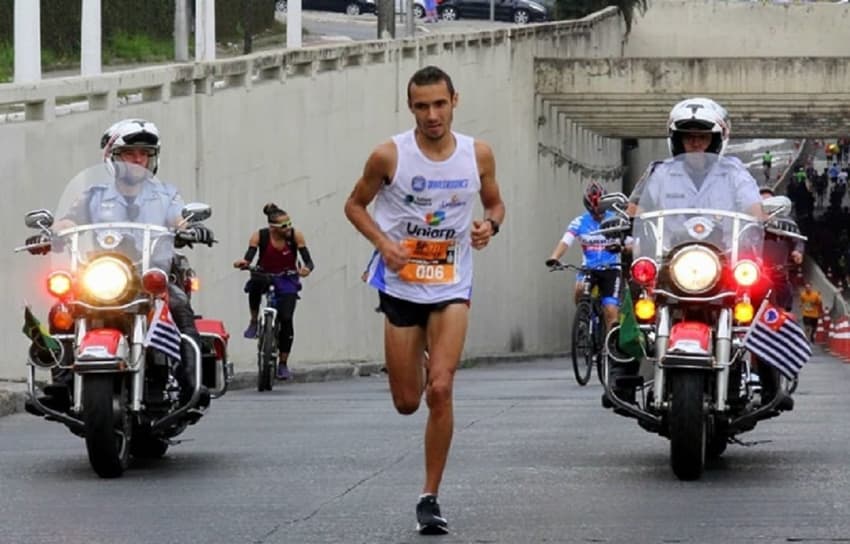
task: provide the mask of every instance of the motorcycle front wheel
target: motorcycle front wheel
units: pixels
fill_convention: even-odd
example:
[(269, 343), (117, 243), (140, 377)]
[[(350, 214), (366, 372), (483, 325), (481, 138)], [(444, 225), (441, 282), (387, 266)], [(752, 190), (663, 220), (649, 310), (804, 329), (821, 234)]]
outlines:
[(706, 423), (703, 409), (705, 373), (701, 371), (671, 371), (667, 376), (671, 399), (668, 419), (671, 448), (671, 464), (674, 474), (681, 480), (695, 480), (700, 478), (704, 470), (706, 451)]
[(116, 374), (89, 374), (84, 377), (82, 398), (85, 441), (90, 463), (95, 472), (102, 478), (113, 478), (121, 476), (128, 465), (129, 458), (131, 426), (124, 388), (123, 379), (119, 385), (116, 393)]

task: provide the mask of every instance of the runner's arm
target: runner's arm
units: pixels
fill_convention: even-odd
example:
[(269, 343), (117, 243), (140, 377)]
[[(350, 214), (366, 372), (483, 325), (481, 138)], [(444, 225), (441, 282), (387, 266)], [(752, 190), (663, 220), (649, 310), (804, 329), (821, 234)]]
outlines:
[(356, 183), (344, 206), (345, 215), (358, 231), (371, 242), (381, 254), (388, 267), (394, 271), (399, 270), (407, 261), (407, 252), (400, 243), (392, 241), (380, 228), (368, 212), (367, 207), (375, 198), (383, 186), (392, 182), (397, 161), (397, 150), (395, 145), (391, 140), (381, 144), (372, 152), (367, 160), (362, 174)]
[(491, 220), (501, 227), (505, 216), (505, 206), (502, 200), (498, 184), (496, 180), (496, 168), (494, 155), (490, 145), (482, 141), (476, 140), (474, 145), (481, 185), (480, 198), (484, 211), (484, 218), (480, 220), (474, 220), (472, 227), (472, 244), (475, 249), (481, 249), (486, 246), (490, 239), (495, 233)]

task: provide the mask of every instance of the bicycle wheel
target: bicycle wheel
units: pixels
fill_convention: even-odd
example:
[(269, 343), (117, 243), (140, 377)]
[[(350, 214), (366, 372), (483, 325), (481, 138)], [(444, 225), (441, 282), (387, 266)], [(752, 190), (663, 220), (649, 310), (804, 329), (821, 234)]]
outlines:
[(262, 328), (259, 335), (258, 348), (258, 391), (271, 391), (273, 388), (275, 369), (275, 358), (274, 353), (275, 345), (274, 328), (267, 323)]
[(573, 368), (575, 377), (578, 384), (582, 386), (587, 384), (592, 371), (594, 355), (594, 350), (592, 333), (591, 328), (591, 308), (588, 304), (580, 303), (576, 311), (572, 331), (572, 344), (571, 351)]

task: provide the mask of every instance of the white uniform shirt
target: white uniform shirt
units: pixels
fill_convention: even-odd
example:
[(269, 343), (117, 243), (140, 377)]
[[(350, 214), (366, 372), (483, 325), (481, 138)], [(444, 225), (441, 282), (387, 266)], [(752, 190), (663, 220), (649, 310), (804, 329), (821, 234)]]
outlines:
[(739, 160), (727, 157), (720, 157), (709, 169), (701, 183), (696, 183), (686, 169), (687, 159), (683, 160), (672, 158), (655, 165), (651, 173), (635, 191), (637, 198), (633, 198), (642, 211), (679, 208), (702, 208), (746, 212), (761, 201), (757, 182)]

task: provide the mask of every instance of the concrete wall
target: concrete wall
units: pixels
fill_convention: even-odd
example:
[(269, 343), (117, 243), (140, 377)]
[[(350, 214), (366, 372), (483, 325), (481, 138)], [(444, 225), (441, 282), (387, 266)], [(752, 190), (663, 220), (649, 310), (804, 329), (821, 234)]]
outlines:
[[(782, 4), (767, 2), (747, 2), (739, 0), (650, 0), (648, 10), (642, 15), (637, 13), (623, 49), (623, 57), (663, 58), (680, 57), (695, 58), (738, 57), (847, 57), (847, 45), (850, 40), (850, 4), (836, 4), (829, 2)], [(666, 142), (662, 139), (641, 139), (638, 150), (628, 156), (627, 185), (631, 184), (651, 160), (667, 156)], [(787, 85), (795, 82), (794, 78), (774, 80), (770, 88), (785, 93)], [(819, 80), (816, 75), (800, 79), (817, 85)], [(833, 75), (834, 67), (827, 66), (824, 72), (828, 78)], [(730, 110), (734, 128), (739, 112)], [(830, 92), (839, 92), (847, 90), (841, 87)]]
[(776, 4), (768, 2), (746, 2), (738, 0), (650, 0), (649, 8), (643, 16), (636, 16), (624, 51), (625, 56), (636, 57), (790, 57), (847, 56), (847, 44), (850, 39), (850, 5), (827, 2), (787, 4)]
[[(318, 268), (306, 281), (295, 319), (293, 362), (374, 359), (382, 357), (381, 318), (372, 311), (378, 297), (359, 281), (371, 248), (346, 221), (341, 208), (371, 149), (382, 140), (413, 125), (405, 104), (407, 79), (417, 68), (434, 63), (451, 73), (461, 97), (453, 128), (490, 142), (496, 153), (498, 178), (508, 210), (506, 227), (488, 250), (476, 255), (477, 274), (467, 355), (510, 351), (547, 352), (564, 349), (568, 344), (567, 278), (548, 274), (542, 264), (569, 219), (580, 211), (581, 169), (553, 162), (551, 150), (561, 149), (582, 164), (612, 166), (619, 164), (619, 146), (564, 123), (538, 126), (542, 112), (534, 97), (533, 57), (573, 56), (602, 57), (620, 54), (623, 31), (622, 21), (613, 9), (582, 21), (505, 30), (257, 54), (235, 60), (170, 66), (85, 78), (52, 79), (33, 86), (0, 85), (0, 111), (24, 111), (0, 121), (0, 181), (7, 197), (0, 202), (0, 237), (6, 250), (0, 253), (6, 287), (0, 294), (0, 306), (7, 310), (0, 335), (7, 354), (0, 358), (0, 378), (22, 377), (25, 341), (20, 332), (22, 301), (30, 301), (43, 316), (49, 303), (43, 284), (48, 260), (10, 251), (31, 233), (22, 224), (25, 210), (54, 206), (67, 179), (100, 159), (97, 145), (104, 127), (123, 117), (143, 117), (155, 121), (163, 133), (162, 178), (179, 184), (187, 198), (210, 202), (215, 214), (209, 222), (221, 243), (211, 249), (197, 248), (191, 256), (203, 283), (195, 302), (198, 313), (223, 318), (234, 335), (231, 351), (238, 368), (251, 368), (253, 344), (240, 338), (249, 314), (242, 287), (247, 275), (230, 267), (244, 252), (249, 233), (263, 224), (262, 205), (272, 200), (286, 209), (305, 236)], [(538, 149), (538, 137), (545, 138), (548, 154)]]

